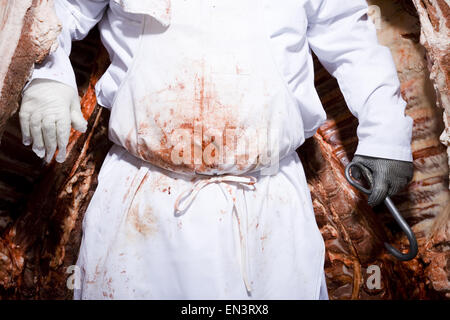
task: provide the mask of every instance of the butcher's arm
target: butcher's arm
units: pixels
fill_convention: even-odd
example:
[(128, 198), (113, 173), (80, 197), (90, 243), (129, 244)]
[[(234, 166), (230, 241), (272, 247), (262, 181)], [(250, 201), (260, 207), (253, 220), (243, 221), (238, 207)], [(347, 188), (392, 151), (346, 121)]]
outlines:
[(36, 66), (31, 78), (23, 90), (23, 96), (19, 114), (23, 141), (25, 145), (33, 144), (33, 150), (41, 159), (45, 156), (47, 161), (51, 161), (58, 146), (59, 151), (56, 158), (57, 162), (63, 162), (66, 156), (66, 148), (70, 133), (71, 126), (75, 129), (82, 132), (86, 130), (87, 124), (82, 115), (74, 72), (69, 59), (72, 44), (72, 40), (79, 40), (84, 38), (88, 33), (101, 19), (108, 4), (108, 0), (55, 0), (55, 11), (62, 25), (62, 31), (58, 39), (59, 45), (57, 50), (46, 58), (43, 63)]
[(34, 79), (45, 79), (54, 80), (70, 86), (77, 89), (74, 72), (69, 59), (73, 40), (82, 40), (89, 32), (101, 19), (110, 0), (55, 0), (55, 11), (62, 25), (62, 31), (58, 39), (58, 49), (46, 58), (43, 63), (36, 65), (33, 73), (30, 82)]
[(390, 50), (378, 43), (375, 26), (368, 17), (368, 7), (365, 0), (309, 0), (305, 7), (308, 18), (308, 29), (307, 34), (309, 45), (324, 66), (337, 80), (350, 110), (359, 120), (357, 132), (359, 142), (354, 160), (361, 163), (374, 174), (374, 190), (368, 201), (372, 205), (378, 204), (388, 195), (394, 194), (406, 185), (412, 177), (412, 156), (411, 149), (412, 119), (405, 115), (406, 102), (401, 98), (400, 83)]

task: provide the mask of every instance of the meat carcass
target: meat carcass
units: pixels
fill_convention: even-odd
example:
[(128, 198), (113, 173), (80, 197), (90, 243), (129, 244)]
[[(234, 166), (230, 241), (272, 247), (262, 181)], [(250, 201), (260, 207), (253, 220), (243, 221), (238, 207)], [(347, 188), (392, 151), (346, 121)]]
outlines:
[(59, 22), (53, 9), (53, 0), (0, 0), (0, 55), (2, 58), (0, 65), (0, 137), (2, 135), (6, 122), (17, 110), (21, 92), (24, 84), (29, 76), (34, 64), (43, 60), (49, 53), (56, 49), (57, 45), (56, 39), (61, 29)]
[(444, 0), (412, 0), (419, 14), (421, 26), (421, 42), (427, 50), (427, 55), (429, 63), (430, 75), (433, 82), (437, 97), (437, 104), (444, 110), (443, 117), (445, 125), (445, 130), (441, 136), (441, 142), (446, 145), (450, 161), (450, 94), (449, 94), (450, 80), (450, 5), (448, 1)]

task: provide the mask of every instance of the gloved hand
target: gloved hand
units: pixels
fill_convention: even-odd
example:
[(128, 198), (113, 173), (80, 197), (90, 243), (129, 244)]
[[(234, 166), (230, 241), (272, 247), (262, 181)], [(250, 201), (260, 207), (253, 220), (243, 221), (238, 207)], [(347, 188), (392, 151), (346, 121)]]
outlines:
[(53, 80), (41, 79), (34, 79), (23, 93), (22, 103), (20, 108), (19, 115), (23, 141), (25, 145), (33, 144), (32, 150), (41, 158), (46, 157), (46, 161), (50, 162), (55, 152), (57, 146), (59, 151), (55, 161), (60, 162), (64, 162), (66, 155), (66, 148), (70, 134), (71, 124), (77, 130), (83, 133), (87, 130), (87, 123), (82, 114), (78, 94), (73, 88), (67, 85)]
[[(373, 177), (373, 181), (371, 181), (372, 193), (369, 197), (368, 200), (369, 205), (373, 207), (381, 203), (387, 196), (391, 196), (395, 194), (405, 187), (411, 180), (413, 175), (413, 163), (411, 162), (372, 157), (359, 155), (355, 155), (352, 162), (359, 163), (364, 166)], [(351, 172), (353, 177), (357, 179), (361, 179), (361, 172), (357, 167), (353, 167)]]

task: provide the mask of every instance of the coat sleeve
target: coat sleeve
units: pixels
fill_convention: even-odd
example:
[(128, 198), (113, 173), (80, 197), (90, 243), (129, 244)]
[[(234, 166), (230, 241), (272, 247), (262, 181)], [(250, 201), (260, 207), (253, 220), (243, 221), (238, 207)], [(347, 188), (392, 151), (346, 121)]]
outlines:
[(368, 17), (368, 6), (365, 0), (308, 0), (305, 7), (308, 19), (308, 25), (307, 36), (310, 47), (327, 70), (337, 79), (348, 106), (353, 115), (357, 117), (359, 121), (357, 132), (359, 143), (355, 154), (384, 158), (408, 161), (412, 161), (411, 147), (412, 119), (405, 115), (406, 102), (402, 98), (400, 90), (400, 83), (390, 50), (378, 43), (375, 26)]
[(110, 0), (55, 0), (55, 11), (62, 25), (62, 31), (58, 39), (59, 46), (57, 50), (51, 54), (40, 64), (36, 65), (32, 75), (27, 84), (27, 85), (34, 79), (47, 79), (59, 81), (77, 89), (75, 75), (69, 59), (73, 40), (82, 40), (89, 32), (101, 19)]

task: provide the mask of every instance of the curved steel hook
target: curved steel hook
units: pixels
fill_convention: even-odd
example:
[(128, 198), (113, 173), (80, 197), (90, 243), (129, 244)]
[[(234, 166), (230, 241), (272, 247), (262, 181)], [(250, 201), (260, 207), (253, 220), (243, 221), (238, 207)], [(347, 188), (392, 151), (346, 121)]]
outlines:
[[(384, 244), (389, 253), (399, 260), (403, 261), (407, 261), (413, 259), (417, 255), (418, 251), (418, 246), (416, 238), (413, 232), (407, 223), (403, 218), (395, 206), (390, 197), (385, 197), (384, 203), (399, 226), (406, 235), (408, 239), (409, 243), (409, 249), (408, 253), (404, 254), (399, 251), (390, 244), (385, 242)], [(372, 193), (372, 184), (373, 179), (369, 170), (361, 164), (352, 162), (346, 166), (345, 171), (345, 176), (349, 183), (354, 187), (360, 191), (369, 195)], [(350, 174), (351, 168), (354, 167), (358, 167), (364, 177), (370, 184), (370, 189), (366, 188), (355, 180)]]

